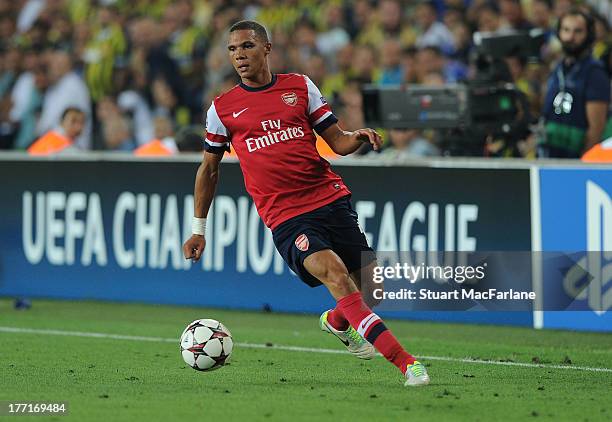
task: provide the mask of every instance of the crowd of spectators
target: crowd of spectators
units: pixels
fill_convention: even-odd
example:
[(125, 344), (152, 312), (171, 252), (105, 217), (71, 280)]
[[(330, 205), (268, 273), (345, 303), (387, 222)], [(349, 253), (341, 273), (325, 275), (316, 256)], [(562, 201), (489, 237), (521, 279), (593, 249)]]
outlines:
[[(0, 0), (0, 149), (23, 150), (48, 131), (59, 126), (65, 111), (71, 107), (83, 111), (86, 119), (74, 146), (84, 150), (131, 151), (142, 145), (173, 136), (179, 129), (190, 128), (202, 131), (205, 111), (213, 98), (239, 81), (228, 59), (226, 46), (227, 28), (240, 19), (254, 19), (267, 26), (273, 46), (270, 61), (272, 72), (297, 72), (306, 74), (318, 85), (339, 118), (341, 126), (348, 130), (364, 127), (360, 90), (363, 83), (440, 85), (473, 79), (473, 35), (476, 31), (501, 34), (508, 30), (539, 28), (548, 33), (540, 63), (528, 63), (517, 57), (506, 58), (513, 83), (526, 94), (535, 117), (541, 111), (546, 78), (561, 49), (554, 30), (558, 16), (577, 4), (594, 14), (597, 32), (592, 54), (599, 58), (610, 57), (609, 29), (612, 7), (608, 1), (574, 0), (259, 0)], [(439, 155), (435, 132), (428, 130), (388, 130), (384, 134), (396, 155)], [(503, 154), (530, 156), (534, 150), (527, 139), (517, 148)]]

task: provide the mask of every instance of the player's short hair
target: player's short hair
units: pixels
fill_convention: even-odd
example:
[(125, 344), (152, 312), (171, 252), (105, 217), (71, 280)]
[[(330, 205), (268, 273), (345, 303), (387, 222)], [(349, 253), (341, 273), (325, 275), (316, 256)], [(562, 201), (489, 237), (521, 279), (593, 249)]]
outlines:
[(253, 30), (258, 38), (268, 44), (269, 40), (268, 34), (265, 27), (257, 22), (249, 20), (242, 20), (232, 25), (229, 31), (230, 33), (235, 31), (242, 30)]
[(68, 106), (63, 112), (61, 116), (61, 120), (59, 121), (63, 121), (70, 112), (75, 112), (84, 115), (85, 113), (84, 111), (77, 107), (72, 106)]

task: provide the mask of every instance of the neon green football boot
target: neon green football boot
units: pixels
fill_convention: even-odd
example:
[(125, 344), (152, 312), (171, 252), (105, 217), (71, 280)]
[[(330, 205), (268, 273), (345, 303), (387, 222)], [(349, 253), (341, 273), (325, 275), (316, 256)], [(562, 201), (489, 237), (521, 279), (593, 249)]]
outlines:
[(345, 331), (340, 331), (333, 328), (329, 323), (327, 319), (330, 309), (321, 315), (319, 323), (321, 330), (334, 335), (344, 344), (349, 352), (358, 358), (368, 360), (373, 358), (376, 354), (375, 348), (366, 340), (353, 328), (351, 326)]
[(408, 366), (405, 375), (407, 379), (403, 386), (412, 386), (412, 387), (428, 385), (431, 382), (425, 367), (422, 363), (416, 361), (409, 365)]

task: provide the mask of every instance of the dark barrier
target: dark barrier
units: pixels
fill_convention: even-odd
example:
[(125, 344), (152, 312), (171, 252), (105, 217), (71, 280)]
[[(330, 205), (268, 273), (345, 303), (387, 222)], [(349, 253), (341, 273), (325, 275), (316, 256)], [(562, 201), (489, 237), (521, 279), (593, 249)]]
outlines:
[[(15, 295), (135, 301), (256, 309), (268, 306), (274, 310), (296, 312), (318, 312), (333, 303), (324, 289), (309, 289), (291, 274), (274, 248), (269, 231), (265, 229), (243, 187), (242, 176), (237, 163), (223, 163), (219, 188), (209, 220), (206, 253), (201, 263), (192, 264), (182, 258), (181, 243), (190, 233), (193, 202), (192, 192), (197, 163), (170, 161), (88, 161), (65, 158), (59, 160), (1, 161), (2, 218), (0, 222), (0, 295)], [(361, 225), (374, 248), (381, 251), (408, 250), (531, 250), (529, 169), (486, 169), (349, 166), (335, 166), (353, 192), (353, 204), (360, 217)], [(531, 324), (530, 313), (466, 315), (459, 313), (425, 313), (405, 315), (416, 318)]]

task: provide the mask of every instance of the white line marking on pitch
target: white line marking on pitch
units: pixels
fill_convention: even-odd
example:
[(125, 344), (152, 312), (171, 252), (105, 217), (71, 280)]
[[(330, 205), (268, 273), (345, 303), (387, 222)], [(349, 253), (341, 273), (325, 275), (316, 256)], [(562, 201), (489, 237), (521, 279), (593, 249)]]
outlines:
[[(43, 329), (37, 329), (0, 326), (0, 332), (11, 333), (23, 333), (49, 335), (81, 337), (134, 341), (175, 343), (178, 345), (178, 336), (176, 339), (172, 338), (152, 337), (125, 335), (88, 332), (70, 331)], [(418, 356), (420, 359), (464, 363), (510, 366), (548, 369), (561, 369), (612, 373), (612, 368), (607, 368), (542, 364), (481, 360), (466, 358), (458, 358), (438, 356)], [(346, 354), (347, 352), (343, 350), (302, 347), (296, 346), (272, 345), (249, 343), (241, 343), (239, 342), (234, 345), (246, 348), (269, 349), (288, 351), (303, 352), (338, 354)]]

